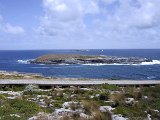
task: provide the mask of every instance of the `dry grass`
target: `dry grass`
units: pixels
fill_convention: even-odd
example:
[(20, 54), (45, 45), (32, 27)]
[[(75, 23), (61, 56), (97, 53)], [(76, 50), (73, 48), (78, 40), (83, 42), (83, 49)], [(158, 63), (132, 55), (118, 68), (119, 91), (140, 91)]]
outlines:
[(81, 108), (81, 107), (80, 103), (75, 103), (73, 101), (70, 105), (70, 108), (74, 111), (77, 109)]
[(110, 97), (112, 101), (116, 103), (121, 104), (125, 103), (125, 97), (123, 93), (114, 93), (113, 95), (112, 93)]
[(46, 114), (42, 114), (36, 117), (38, 118), (35, 120), (49, 120), (47, 115)]
[(95, 102), (91, 101), (90, 102), (88, 101), (84, 101), (82, 102), (83, 106), (83, 110), (84, 109), (86, 114), (91, 115), (92, 115), (93, 112), (99, 110), (99, 108)]
[(103, 113), (99, 111), (95, 111), (95, 115), (94, 113), (93, 118), (92, 120), (112, 120), (111, 113), (109, 111), (105, 112), (103, 112)]
[(134, 99), (138, 99), (142, 97), (142, 92), (141, 88), (132, 87), (128, 87), (124, 90), (127, 92), (125, 92), (129, 97), (133, 97)]

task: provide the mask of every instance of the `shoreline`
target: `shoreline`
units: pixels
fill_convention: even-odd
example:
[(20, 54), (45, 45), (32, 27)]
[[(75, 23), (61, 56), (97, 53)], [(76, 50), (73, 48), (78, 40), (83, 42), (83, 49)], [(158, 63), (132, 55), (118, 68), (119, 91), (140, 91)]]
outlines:
[(125, 81), (158, 81), (160, 80), (152, 79), (154, 80), (144, 79), (129, 79), (113, 78), (85, 78), (81, 77), (83, 78), (66, 77), (55, 77), (57, 76), (49, 77), (45, 76), (39, 73), (32, 73), (22, 72), (12, 71), (8, 71), (0, 70), (0, 80), (6, 79), (15, 80), (22, 79), (20, 80), (24, 79), (25, 81), (25, 79), (29, 80), (27, 79), (34, 80), (61, 80), (61, 79), (65, 80), (74, 81), (78, 80), (79, 81), (86, 81), (90, 80), (95, 81), (122, 81), (120, 82)]
[(0, 71), (0, 84), (3, 85), (22, 85), (33, 84), (45, 86), (82, 86), (99, 85), (106, 84), (113, 85), (124, 86), (128, 86), (149, 85), (156, 85), (160, 84), (160, 80), (124, 80), (120, 79), (116, 80), (102, 79), (82, 78), (60, 78), (54, 77), (56, 78), (48, 77), (44, 77), (43, 75), (32, 73), (27, 73), (15, 72)]

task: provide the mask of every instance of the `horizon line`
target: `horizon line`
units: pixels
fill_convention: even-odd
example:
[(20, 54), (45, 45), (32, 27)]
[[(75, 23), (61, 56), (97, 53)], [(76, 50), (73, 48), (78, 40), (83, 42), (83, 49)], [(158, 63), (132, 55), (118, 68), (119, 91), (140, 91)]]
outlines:
[(81, 48), (83, 49), (76, 48), (78, 49), (75, 48), (71, 49), (73, 48), (69, 49), (68, 48), (64, 49), (60, 49), (56, 48), (58, 49), (0, 49), (0, 51), (29, 51), (34, 50), (32, 51), (36, 50), (34, 51), (43, 50), (160, 50), (160, 48), (104, 48), (106, 49), (100, 48), (95, 49), (93, 48), (88, 49), (86, 48)]

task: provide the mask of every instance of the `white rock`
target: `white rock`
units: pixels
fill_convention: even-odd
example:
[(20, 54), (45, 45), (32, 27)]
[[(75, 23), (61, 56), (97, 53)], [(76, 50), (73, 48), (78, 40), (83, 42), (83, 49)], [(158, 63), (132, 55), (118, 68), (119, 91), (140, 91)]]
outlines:
[(43, 112), (41, 112), (36, 115), (38, 116), (34, 116), (28, 119), (29, 120), (37, 120), (42, 119), (45, 120), (43, 119), (51, 120), (55, 120), (54, 117), (56, 117), (51, 114), (47, 114)]
[(96, 97), (99, 97), (101, 95), (97, 94), (96, 93)]
[(127, 118), (121, 117), (123, 116), (119, 114), (120, 115), (112, 115), (112, 120), (130, 120)]
[(81, 88), (79, 89), (89, 91), (93, 89), (89, 88)]
[(115, 108), (110, 107), (112, 106), (100, 106), (99, 110), (102, 112), (111, 111), (115, 109)]
[(94, 96), (90, 96), (91, 99), (95, 97)]
[(110, 94), (123, 93), (120, 91), (111, 91)]
[(148, 96), (143, 96), (144, 99), (148, 99)]
[(7, 97), (7, 98), (12, 100), (17, 98), (14, 96), (12, 97)]
[(0, 91), (0, 94), (6, 94), (16, 96), (21, 96), (22, 94), (22, 92), (18, 92), (8, 91)]
[(43, 102), (44, 102), (44, 99), (41, 99), (38, 101)]
[(127, 104), (133, 104), (134, 100), (134, 98), (126, 98), (125, 101)]
[(27, 100), (33, 101), (37, 101), (37, 98), (30, 98)]
[(83, 113), (80, 113), (80, 117), (87, 119), (91, 118), (90, 117), (90, 116)]
[(55, 109), (55, 112), (54, 113), (59, 116), (68, 115), (72, 114), (73, 113), (75, 112), (72, 110), (61, 108), (59, 109)]
[(68, 102), (64, 102), (62, 105), (63, 108), (67, 108), (70, 107), (71, 104), (78, 104), (78, 102), (75, 102), (72, 101)]
[(53, 96), (48, 96), (48, 99), (51, 99), (52, 97)]
[(21, 117), (17, 114), (10, 114), (11, 118), (13, 116), (17, 117)]
[(38, 104), (42, 107), (46, 107), (46, 103), (44, 102), (38, 102)]
[(149, 113), (147, 116), (148, 120), (152, 120), (151, 117), (151, 115)]
[(76, 96), (74, 93), (73, 95), (69, 96), (72, 98)]
[(37, 117), (35, 116), (28, 119), (29, 120), (36, 120)]
[(155, 112), (159, 112), (159, 110), (154, 110)]

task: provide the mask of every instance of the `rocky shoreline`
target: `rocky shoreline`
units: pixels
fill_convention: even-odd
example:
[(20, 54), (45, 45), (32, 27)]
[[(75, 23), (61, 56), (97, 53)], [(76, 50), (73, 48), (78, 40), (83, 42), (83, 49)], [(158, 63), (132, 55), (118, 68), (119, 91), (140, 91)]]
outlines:
[(9, 72), (10, 71), (1, 71), (0, 69), (0, 79), (12, 79), (10, 80), (15, 79), (37, 79), (35, 80), (44, 79), (51, 79), (51, 77), (46, 77), (40, 74), (36, 73), (25, 73), (13, 71)]
[(65, 54), (66, 55), (60, 54), (52, 54), (50, 55), (44, 55), (39, 57), (34, 60), (30, 60), (29, 62), (35, 64), (98, 64), (96, 63), (105, 64), (140, 64), (144, 62), (152, 62), (152, 60), (146, 58), (132, 57), (122, 57), (108, 56), (98, 55), (100, 56), (90, 55), (81, 55), (67, 54), (69, 55)]

